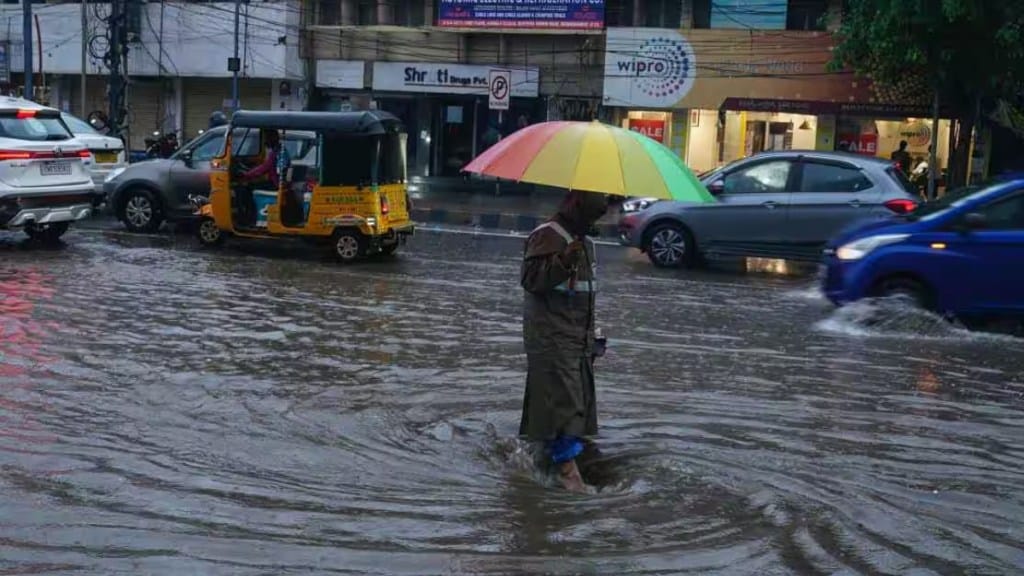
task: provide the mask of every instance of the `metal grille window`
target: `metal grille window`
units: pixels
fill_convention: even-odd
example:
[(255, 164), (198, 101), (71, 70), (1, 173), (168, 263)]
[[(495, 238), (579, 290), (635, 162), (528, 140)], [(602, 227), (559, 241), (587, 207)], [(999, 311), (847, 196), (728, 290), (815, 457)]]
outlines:
[(317, 24), (324, 25), (332, 26), (341, 24), (341, 5), (340, 0), (320, 0), (317, 5)]
[(681, 23), (682, 9), (682, 0), (647, 0), (644, 12), (644, 25), (647, 27), (670, 28), (679, 28)]
[(357, 13), (357, 24), (363, 26), (373, 26), (378, 24), (377, 15), (377, 2), (374, 0), (358, 0)]
[(826, 24), (825, 19), (828, 9), (828, 4), (827, 0), (789, 0), (788, 4), (786, 26), (787, 30), (825, 30)]
[(634, 0), (607, 0), (605, 4), (605, 18), (607, 27), (629, 27), (633, 25), (633, 20)]
[(393, 16), (393, 24), (398, 26), (415, 27), (422, 27), (425, 23), (425, 4), (420, 0), (381, 0), (390, 4)]

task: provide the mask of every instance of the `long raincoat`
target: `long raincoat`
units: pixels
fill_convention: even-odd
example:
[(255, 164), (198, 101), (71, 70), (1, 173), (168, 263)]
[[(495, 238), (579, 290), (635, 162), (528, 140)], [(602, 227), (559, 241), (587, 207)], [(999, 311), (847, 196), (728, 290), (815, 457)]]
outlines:
[(571, 207), (564, 207), (555, 218), (536, 229), (527, 240), (521, 271), (521, 284), (525, 291), (523, 327), (528, 370), (520, 432), (530, 440), (552, 442), (563, 437), (580, 438), (596, 435), (598, 428), (593, 368), (595, 272), (595, 254), (593, 242), (587, 238), (574, 266), (568, 266), (563, 254), (573, 238), (583, 236), (578, 231), (581, 219), (588, 226), (599, 217), (574, 214)]

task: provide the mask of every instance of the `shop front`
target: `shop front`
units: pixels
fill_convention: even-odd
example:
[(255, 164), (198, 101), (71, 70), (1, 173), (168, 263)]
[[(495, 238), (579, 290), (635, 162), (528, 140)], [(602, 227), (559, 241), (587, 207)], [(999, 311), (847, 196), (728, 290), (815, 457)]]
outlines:
[[(379, 108), (393, 113), (404, 121), (409, 134), (409, 175), (428, 176), (460, 176), (462, 167), (481, 152), (518, 128), (544, 119), (546, 105), (539, 98), (539, 70), (535, 67), (522, 68), (440, 63), (398, 62), (375, 62), (373, 66), (372, 95)], [(509, 111), (493, 111), (488, 108), (489, 75), (491, 70), (510, 70), (512, 85)]]
[[(926, 155), (932, 122), (916, 119), (927, 114), (914, 106), (882, 102), (870, 82), (848, 74), (828, 71), (832, 41), (829, 34), (821, 32), (725, 30), (685, 30), (637, 28), (613, 28), (608, 31), (603, 105), (617, 107), (620, 125), (652, 135), (677, 152), (695, 172), (703, 172), (756, 153), (774, 150), (843, 150), (886, 158), (906, 139), (911, 156)], [(945, 143), (949, 122), (943, 119), (938, 126), (940, 142)], [(940, 163), (945, 166), (945, 154), (940, 153)]]

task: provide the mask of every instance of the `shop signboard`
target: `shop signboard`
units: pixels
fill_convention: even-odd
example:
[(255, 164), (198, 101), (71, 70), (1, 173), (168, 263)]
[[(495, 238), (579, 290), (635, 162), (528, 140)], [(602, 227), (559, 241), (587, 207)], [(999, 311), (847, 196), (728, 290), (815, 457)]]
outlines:
[(449, 28), (504, 28), (582, 30), (601, 30), (604, 26), (605, 0), (439, 0), (437, 26)]
[(665, 129), (665, 121), (661, 119), (643, 119), (629, 118), (628, 125), (630, 130), (640, 133), (661, 143), (664, 143)]
[(316, 83), (317, 87), (347, 89), (364, 89), (364, 82), (365, 66), (364, 61), (334, 60), (316, 60)]
[(846, 72), (833, 72), (828, 67), (832, 54), (833, 41), (829, 33), (816, 31), (696, 29), (608, 28), (606, 44), (603, 105), (644, 109), (720, 109), (726, 97), (761, 101), (822, 102), (837, 106), (848, 103), (877, 101), (870, 82)]
[(837, 149), (845, 149), (850, 152), (867, 156), (877, 156), (878, 136), (876, 133), (863, 133), (859, 134), (840, 134), (837, 140)]
[(931, 129), (929, 125), (921, 121), (915, 121), (902, 124), (899, 129), (899, 136), (903, 139), (907, 140), (910, 148), (924, 148), (930, 145), (931, 141)]
[[(374, 62), (373, 69), (372, 89), (376, 91), (386, 91), (451, 94), (489, 96), (491, 67), (460, 64), (407, 62)], [(537, 97), (539, 92), (539, 69), (535, 67), (508, 67), (502, 69), (509, 73), (509, 97)]]

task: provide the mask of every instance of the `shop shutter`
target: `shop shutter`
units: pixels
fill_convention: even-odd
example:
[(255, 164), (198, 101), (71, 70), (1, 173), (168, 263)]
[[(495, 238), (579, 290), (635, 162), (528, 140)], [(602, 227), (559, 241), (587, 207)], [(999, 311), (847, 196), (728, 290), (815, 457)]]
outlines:
[[(232, 91), (232, 78), (186, 78), (183, 82), (183, 108), (185, 139), (195, 138), (199, 130), (205, 130), (208, 126), (210, 114), (216, 111), (226, 111), (224, 107), (225, 100), (230, 100)], [(266, 79), (239, 79), (239, 97), (242, 107), (246, 109), (263, 110), (269, 109), (271, 102), (271, 81)]]
[(146, 150), (145, 139), (151, 138), (154, 132), (161, 130), (164, 114), (166, 96), (164, 93), (162, 80), (158, 78), (146, 78), (132, 77), (128, 92), (128, 127), (129, 139), (128, 144), (131, 150)]
[(70, 83), (70, 110), (71, 114), (84, 120), (87, 120), (88, 114), (97, 110), (107, 113), (108, 111), (106, 91), (107, 89), (107, 78), (98, 76), (87, 76), (86, 95), (86, 110), (80, 110), (81, 106), (81, 85), (78, 77), (72, 77)]

